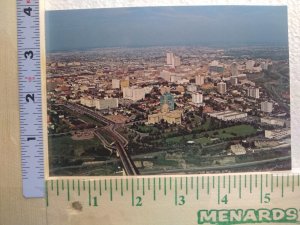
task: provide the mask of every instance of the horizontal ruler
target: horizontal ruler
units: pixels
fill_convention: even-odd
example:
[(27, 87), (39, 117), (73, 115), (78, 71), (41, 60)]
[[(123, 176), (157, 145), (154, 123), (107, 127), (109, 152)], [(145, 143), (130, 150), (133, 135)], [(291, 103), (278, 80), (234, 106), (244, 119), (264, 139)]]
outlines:
[(20, 117), (20, 131), (22, 168), (23, 190), (24, 197), (44, 197), (44, 165), (43, 142), (42, 108), (41, 79), (40, 54), (40, 40), (39, 17), (39, 0), (17, 0), (17, 18), (18, 60), (19, 82), (19, 95)]
[[(263, 223), (293, 223), (300, 222), (298, 217), (300, 205), (300, 175), (247, 174), (235, 175), (227, 175), (166, 177), (116, 178), (86, 179), (51, 179), (46, 182), (46, 201), (49, 224), (73, 224), (69, 221), (87, 219), (90, 224), (99, 224), (99, 220), (109, 217), (110, 224), (211, 224)], [(59, 222), (55, 216), (59, 211), (65, 220)]]

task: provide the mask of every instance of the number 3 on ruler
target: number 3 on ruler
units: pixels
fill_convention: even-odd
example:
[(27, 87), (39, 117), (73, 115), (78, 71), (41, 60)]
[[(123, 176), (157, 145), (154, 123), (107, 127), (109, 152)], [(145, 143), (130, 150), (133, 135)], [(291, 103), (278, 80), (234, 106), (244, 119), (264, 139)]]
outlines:
[(179, 200), (178, 205), (184, 205), (185, 203), (185, 197), (183, 196), (179, 196)]
[(24, 53), (24, 57), (27, 59), (29, 55), (31, 60), (33, 57), (33, 52), (31, 51), (27, 51)]

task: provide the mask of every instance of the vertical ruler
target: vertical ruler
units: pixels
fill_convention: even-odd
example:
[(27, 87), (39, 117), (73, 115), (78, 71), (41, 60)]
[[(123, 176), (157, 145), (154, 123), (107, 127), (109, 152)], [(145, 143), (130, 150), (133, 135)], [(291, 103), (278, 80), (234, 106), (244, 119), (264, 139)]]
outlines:
[(44, 170), (42, 122), (41, 79), (40, 56), (40, 40), (39, 17), (39, 0), (17, 0), (17, 19), (18, 59), (19, 81), (19, 94), (20, 116), (21, 150), (23, 189), (23, 195), (26, 197), (44, 197)]

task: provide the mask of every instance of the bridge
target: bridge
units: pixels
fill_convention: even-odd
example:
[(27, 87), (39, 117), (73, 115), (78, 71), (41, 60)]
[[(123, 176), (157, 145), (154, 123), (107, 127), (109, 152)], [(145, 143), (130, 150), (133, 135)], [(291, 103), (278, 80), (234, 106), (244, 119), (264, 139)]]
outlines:
[[(106, 124), (106, 126), (102, 129), (101, 130), (114, 139), (115, 143), (114, 144), (123, 166), (126, 175), (139, 175), (139, 172), (132, 160), (128, 154), (125, 148), (128, 144), (128, 142), (126, 138), (125, 138), (120, 134), (116, 131), (117, 125), (114, 121), (110, 120), (107, 118), (92, 110), (78, 104), (74, 103), (67, 102), (65, 105), (69, 110), (75, 111), (82, 114), (85, 114), (97, 120)], [(101, 136), (100, 130), (95, 130), (96, 136)]]

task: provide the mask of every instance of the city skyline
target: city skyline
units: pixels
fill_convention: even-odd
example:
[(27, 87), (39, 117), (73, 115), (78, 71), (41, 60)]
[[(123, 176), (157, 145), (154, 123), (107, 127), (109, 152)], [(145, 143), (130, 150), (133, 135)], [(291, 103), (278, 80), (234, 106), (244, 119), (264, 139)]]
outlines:
[(75, 10), (46, 11), (46, 46), (47, 52), (81, 50), (85, 50), (93, 48), (118, 47), (178, 46), (187, 46), (191, 45), (202, 46), (228, 47), (254, 45), (264, 45), (268, 46), (273, 45), (287, 46), (288, 42), (287, 23), (287, 7), (279, 6), (200, 6), (196, 7), (158, 7), (136, 8), (96, 9)]
[(202, 6), (200, 7), (154, 7), (76, 10), (48, 12), (46, 23), (47, 60), (46, 64), (47, 82), (47, 116), (49, 163), (50, 176), (95, 176), (116, 175), (133, 176), (137, 175), (246, 172), (290, 170), (291, 166), (291, 138), (289, 57), (286, 7), (222, 6)]

